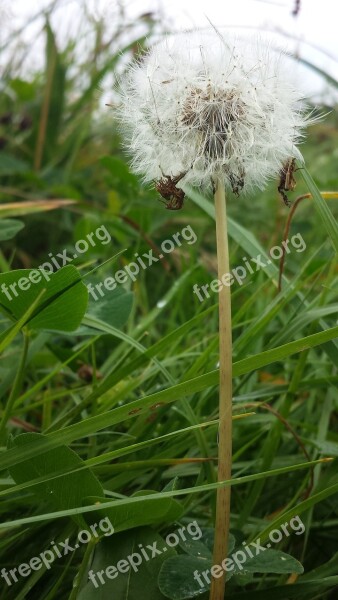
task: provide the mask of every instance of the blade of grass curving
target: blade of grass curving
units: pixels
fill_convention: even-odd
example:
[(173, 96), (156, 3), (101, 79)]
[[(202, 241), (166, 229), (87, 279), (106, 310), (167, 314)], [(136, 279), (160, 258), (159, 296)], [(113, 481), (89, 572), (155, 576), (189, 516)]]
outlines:
[(91, 338), (81, 345), (80, 349), (75, 352), (65, 361), (59, 364), (50, 372), (43, 378), (30, 388), (15, 401), (15, 406), (18, 406), (34, 395), (46, 385), (53, 377), (59, 373), (70, 363), (77, 357), (83, 353), (83, 351), (90, 347), (92, 345), (99, 339), (100, 335)]
[[(260, 479), (282, 475), (301, 470), (311, 468), (316, 465), (325, 462), (331, 462), (332, 458), (326, 458), (279, 468), (256, 474), (244, 476), (225, 481), (176, 490), (159, 492), (144, 496), (140, 495), (106, 502), (100, 509), (97, 504), (43, 514), (15, 520), (0, 524), (0, 529), (6, 529), (32, 523), (76, 515), (103, 510), (110, 507), (124, 506), (124, 507), (157, 499), (170, 498), (192, 494), (198, 494), (204, 492), (210, 492), (224, 486), (229, 486), (242, 485)], [(323, 491), (327, 494), (322, 497), (327, 497), (338, 490), (338, 482), (336, 485)]]
[(331, 240), (334, 249), (337, 254), (338, 252), (338, 225), (327, 203), (322, 196), (313, 179), (308, 171), (304, 166), (300, 170), (302, 176), (311, 194), (317, 211), (320, 217)]
[(31, 317), (39, 303), (46, 290), (42, 289), (32, 304), (16, 323), (11, 327), (3, 334), (2, 339), (0, 337), (0, 353), (10, 344), (19, 332), (29, 321)]
[(289, 522), (291, 518), (304, 512), (323, 500), (330, 497), (338, 492), (338, 482), (332, 485), (311, 496), (290, 509), (279, 514), (277, 518), (273, 519), (265, 529), (257, 536), (253, 539), (260, 539), (263, 543), (267, 540), (270, 532), (276, 528), (279, 528), (282, 523)]
[[(134, 359), (132, 363), (125, 363), (125, 359), (121, 360), (121, 366), (116, 368), (116, 357), (111, 357), (109, 361), (114, 367), (111, 373), (106, 377), (102, 383), (85, 398), (81, 402), (78, 406), (72, 408), (68, 413), (52, 424), (48, 431), (53, 431), (57, 429), (65, 423), (80, 414), (83, 408), (89, 405), (111, 388), (122, 379), (127, 376), (135, 369), (142, 365), (150, 359), (158, 366), (160, 365), (159, 361), (154, 357), (161, 351), (172, 344), (179, 334), (184, 335), (192, 326), (201, 319), (198, 315), (186, 323), (148, 349), (147, 349), (130, 337), (117, 329), (118, 337), (130, 347), (134, 347), (140, 351), (141, 355)], [(191, 271), (183, 274), (176, 283), (167, 293), (162, 300), (162, 305), (170, 302)], [(148, 314), (145, 322), (140, 323), (138, 331), (139, 335), (152, 323), (162, 309), (156, 308)], [(162, 366), (160, 370), (168, 381), (171, 381), (169, 372)], [(206, 315), (217, 308), (216, 304), (200, 314)], [(104, 332), (115, 336), (114, 330)], [(121, 347), (119, 347), (119, 353), (121, 356)], [(134, 335), (136, 338), (136, 332), (134, 329)]]
[[(10, 449), (0, 457), (0, 469), (4, 469), (14, 464), (34, 456), (40, 452), (43, 452), (63, 444), (69, 444), (74, 441), (115, 424), (120, 423), (137, 414), (139, 415), (146, 412), (153, 406), (157, 406), (161, 403), (167, 404), (217, 384), (219, 375), (218, 369), (188, 381), (179, 384), (132, 402), (124, 406), (119, 407), (105, 413), (94, 416), (55, 432), (49, 434), (46, 439), (32, 445), (26, 445), (25, 449), (19, 448)], [(234, 363), (233, 372), (235, 377), (250, 372), (268, 364), (281, 360), (297, 352), (320, 345), (338, 335), (338, 326), (289, 343), (283, 346), (269, 350)], [(135, 413), (135, 409), (140, 409)]]
[[(279, 269), (270, 261), (268, 256), (253, 234), (229, 217), (228, 220), (228, 232), (230, 237), (235, 241), (252, 257), (259, 255), (265, 260), (266, 266), (264, 271), (269, 277), (274, 285), (278, 288), (279, 276), (280, 278)], [(187, 193), (194, 203), (213, 219), (215, 219), (215, 212), (212, 203), (194, 189), (183, 186)], [(338, 341), (332, 340), (324, 346), (324, 350), (330, 358), (335, 366), (338, 366)], [(299, 291), (296, 296), (306, 308), (308, 303), (303, 294)], [(287, 277), (283, 273), (282, 280), (284, 283), (282, 290), (290, 283)], [(319, 324), (323, 330), (327, 330), (327, 323), (321, 318)], [(320, 204), (324, 202), (318, 190), (314, 185), (315, 192), (320, 195)], [(329, 220), (333, 217), (330, 211), (331, 216)], [(302, 168), (301, 173), (304, 173)]]
[[(89, 467), (91, 468), (140, 450), (149, 448), (153, 446), (183, 434), (185, 435), (192, 431), (218, 425), (218, 418), (217, 420), (206, 422), (191, 426), (165, 434), (161, 436), (126, 446), (86, 460), (82, 464), (75, 468), (67, 469), (61, 469), (52, 473), (47, 476), (43, 476), (34, 479), (27, 483), (15, 485), (5, 490), (0, 491), (0, 497), (7, 496), (32, 487), (37, 484), (45, 482)], [(242, 413), (242, 414), (233, 416), (234, 420), (246, 417), (254, 413)]]

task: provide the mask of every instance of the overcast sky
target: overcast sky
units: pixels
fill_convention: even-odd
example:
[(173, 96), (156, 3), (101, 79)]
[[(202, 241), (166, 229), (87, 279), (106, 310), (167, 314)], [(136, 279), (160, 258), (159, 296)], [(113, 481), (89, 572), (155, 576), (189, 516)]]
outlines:
[[(119, 3), (125, 5), (130, 18), (149, 11), (160, 11), (165, 22), (173, 29), (178, 29), (208, 26), (207, 17), (219, 28), (227, 27), (242, 32), (248, 32), (256, 30), (270, 32), (275, 45), (289, 50), (308, 60), (338, 79), (338, 54), (337, 31), (338, 4), (333, 0), (300, 0), (299, 14), (295, 17), (292, 13), (297, 0), (87, 0), (86, 4), (98, 18), (102, 13), (109, 19), (113, 19)], [(10, 15), (8, 21), (11, 27), (17, 27), (27, 22), (28, 18), (48, 3), (48, 0), (0, 0), (0, 10)], [(81, 14), (81, 6), (85, 0), (64, 0), (65, 7), (58, 10), (58, 27), (71, 19), (75, 27), (77, 15)], [(305, 81), (305, 92), (310, 96), (323, 89), (323, 81), (300, 68), (300, 79)], [(6, 19), (1, 18), (0, 28), (1, 40), (6, 26)], [(36, 35), (32, 29), (32, 39)], [(291, 69), (295, 68), (293, 62)]]

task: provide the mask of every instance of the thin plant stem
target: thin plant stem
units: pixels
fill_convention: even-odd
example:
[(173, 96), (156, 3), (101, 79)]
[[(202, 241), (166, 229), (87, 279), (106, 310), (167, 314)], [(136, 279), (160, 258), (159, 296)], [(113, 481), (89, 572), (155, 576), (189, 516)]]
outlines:
[[(218, 452), (218, 481), (231, 480), (232, 446), (232, 342), (231, 319), (231, 300), (230, 285), (222, 285), (219, 294), (219, 368), (220, 372), (219, 395), (219, 429)], [(227, 555), (230, 520), (230, 509), (231, 485), (217, 489), (215, 532), (213, 559), (213, 565), (220, 565)], [(223, 182), (218, 180), (216, 184), (215, 199), (216, 228), (218, 270), (218, 278), (221, 282), (224, 275), (230, 272), (228, 243), (225, 190)], [(217, 578), (212, 577), (211, 583), (210, 600), (223, 600), (224, 596), (226, 574), (224, 568), (222, 576)]]
[(23, 330), (24, 345), (19, 366), (18, 367), (15, 378), (8, 401), (5, 407), (0, 426), (0, 444), (5, 444), (6, 440), (6, 425), (11, 415), (12, 410), (15, 402), (21, 390), (21, 388), (24, 372), (27, 356), (29, 344), (29, 333)]
[(78, 596), (80, 589), (81, 584), (83, 580), (90, 560), (94, 549), (99, 540), (93, 536), (89, 541), (79, 570), (75, 577), (73, 583), (73, 587), (68, 600), (76, 600)]
[[(292, 218), (298, 205), (303, 199), (311, 197), (310, 193), (300, 196), (293, 203), (288, 216), (284, 230), (283, 235), (283, 242), (287, 242), (288, 237), (291, 224)], [(285, 258), (286, 254), (286, 250), (285, 245), (282, 245), (282, 255), (280, 261), (279, 269), (278, 288), (278, 293), (281, 292), (282, 286), (282, 280), (284, 269)]]

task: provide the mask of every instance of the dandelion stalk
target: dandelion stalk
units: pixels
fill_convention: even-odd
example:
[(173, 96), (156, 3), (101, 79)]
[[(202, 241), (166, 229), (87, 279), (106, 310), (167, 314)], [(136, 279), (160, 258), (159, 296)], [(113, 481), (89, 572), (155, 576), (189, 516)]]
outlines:
[[(231, 480), (232, 444), (232, 343), (231, 320), (231, 299), (230, 286), (223, 285), (219, 293), (219, 368), (220, 372), (219, 391), (219, 426), (218, 449), (218, 481)], [(216, 515), (213, 564), (221, 565), (227, 554), (230, 520), (230, 509), (231, 487), (227, 486), (217, 489)], [(225, 184), (219, 179), (216, 184), (215, 199), (216, 229), (218, 272), (220, 282), (225, 274), (230, 272), (227, 228)], [(225, 585), (225, 574), (224, 571), (221, 578), (212, 578), (210, 600), (223, 600)]]

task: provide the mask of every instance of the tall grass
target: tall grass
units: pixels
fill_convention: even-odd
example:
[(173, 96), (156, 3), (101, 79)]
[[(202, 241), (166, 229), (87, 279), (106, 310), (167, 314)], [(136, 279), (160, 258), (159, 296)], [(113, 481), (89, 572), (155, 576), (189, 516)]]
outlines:
[[(149, 14), (127, 28), (121, 16), (113, 32), (108, 22), (92, 22), (84, 59), (79, 58), (77, 40), (71, 39), (61, 48), (49, 15), (44, 24), (45, 56), (43, 69), (33, 73), (19, 69), (27, 49), (9, 59), (1, 78), (0, 117), (0, 284), (11, 285), (65, 249), (72, 255), (76, 242), (104, 225), (112, 238), (110, 244), (97, 243), (53, 275), (10, 299), (0, 291), (0, 390), (2, 406), (0, 566), (8, 571), (69, 538), (108, 516), (116, 531), (112, 537), (95, 538), (64, 556), (7, 584), (3, 576), (0, 599), (109, 598), (146, 599), (208, 597), (208, 585), (199, 588), (192, 572), (210, 567), (214, 516), (213, 501), (216, 479), (218, 412), (217, 391), (218, 375), (217, 294), (211, 291), (202, 303), (193, 292), (194, 283), (202, 286), (216, 278), (213, 201), (191, 190), (183, 211), (167, 212), (152, 189), (144, 188), (126, 166), (111, 106), (98, 111), (102, 90), (146, 44), (146, 35), (158, 26)], [(231, 577), (226, 592), (228, 598), (334, 599), (337, 587), (338, 490), (336, 461), (321, 461), (338, 455), (337, 406), (338, 361), (337, 326), (337, 264), (333, 244), (336, 228), (332, 214), (337, 214), (335, 195), (324, 202), (317, 191), (337, 191), (337, 118), (334, 110), (324, 121), (312, 127), (304, 151), (311, 178), (296, 173), (298, 184), (292, 198), (311, 192), (297, 207), (289, 227), (290, 252), (286, 254), (281, 289), (278, 293), (279, 259), (269, 256), (270, 248), (281, 245), (288, 212), (279, 199), (275, 182), (254, 200), (229, 198), (230, 263), (235, 267), (259, 256), (267, 266), (257, 269), (232, 287), (234, 396), (233, 401), (234, 454), (231, 527), (234, 551), (256, 538), (268, 543), (270, 532), (298, 515), (306, 526), (304, 535), (288, 535)], [(88, 571), (104, 569), (131, 554), (139, 544), (163, 544), (167, 534), (196, 521), (202, 529), (202, 540), (182, 543), (161, 556), (96, 588), (88, 579)], [(162, 243), (189, 225), (197, 236), (196, 243), (185, 242), (136, 277), (94, 301), (86, 284), (99, 284), (151, 249), (157, 257)]]

